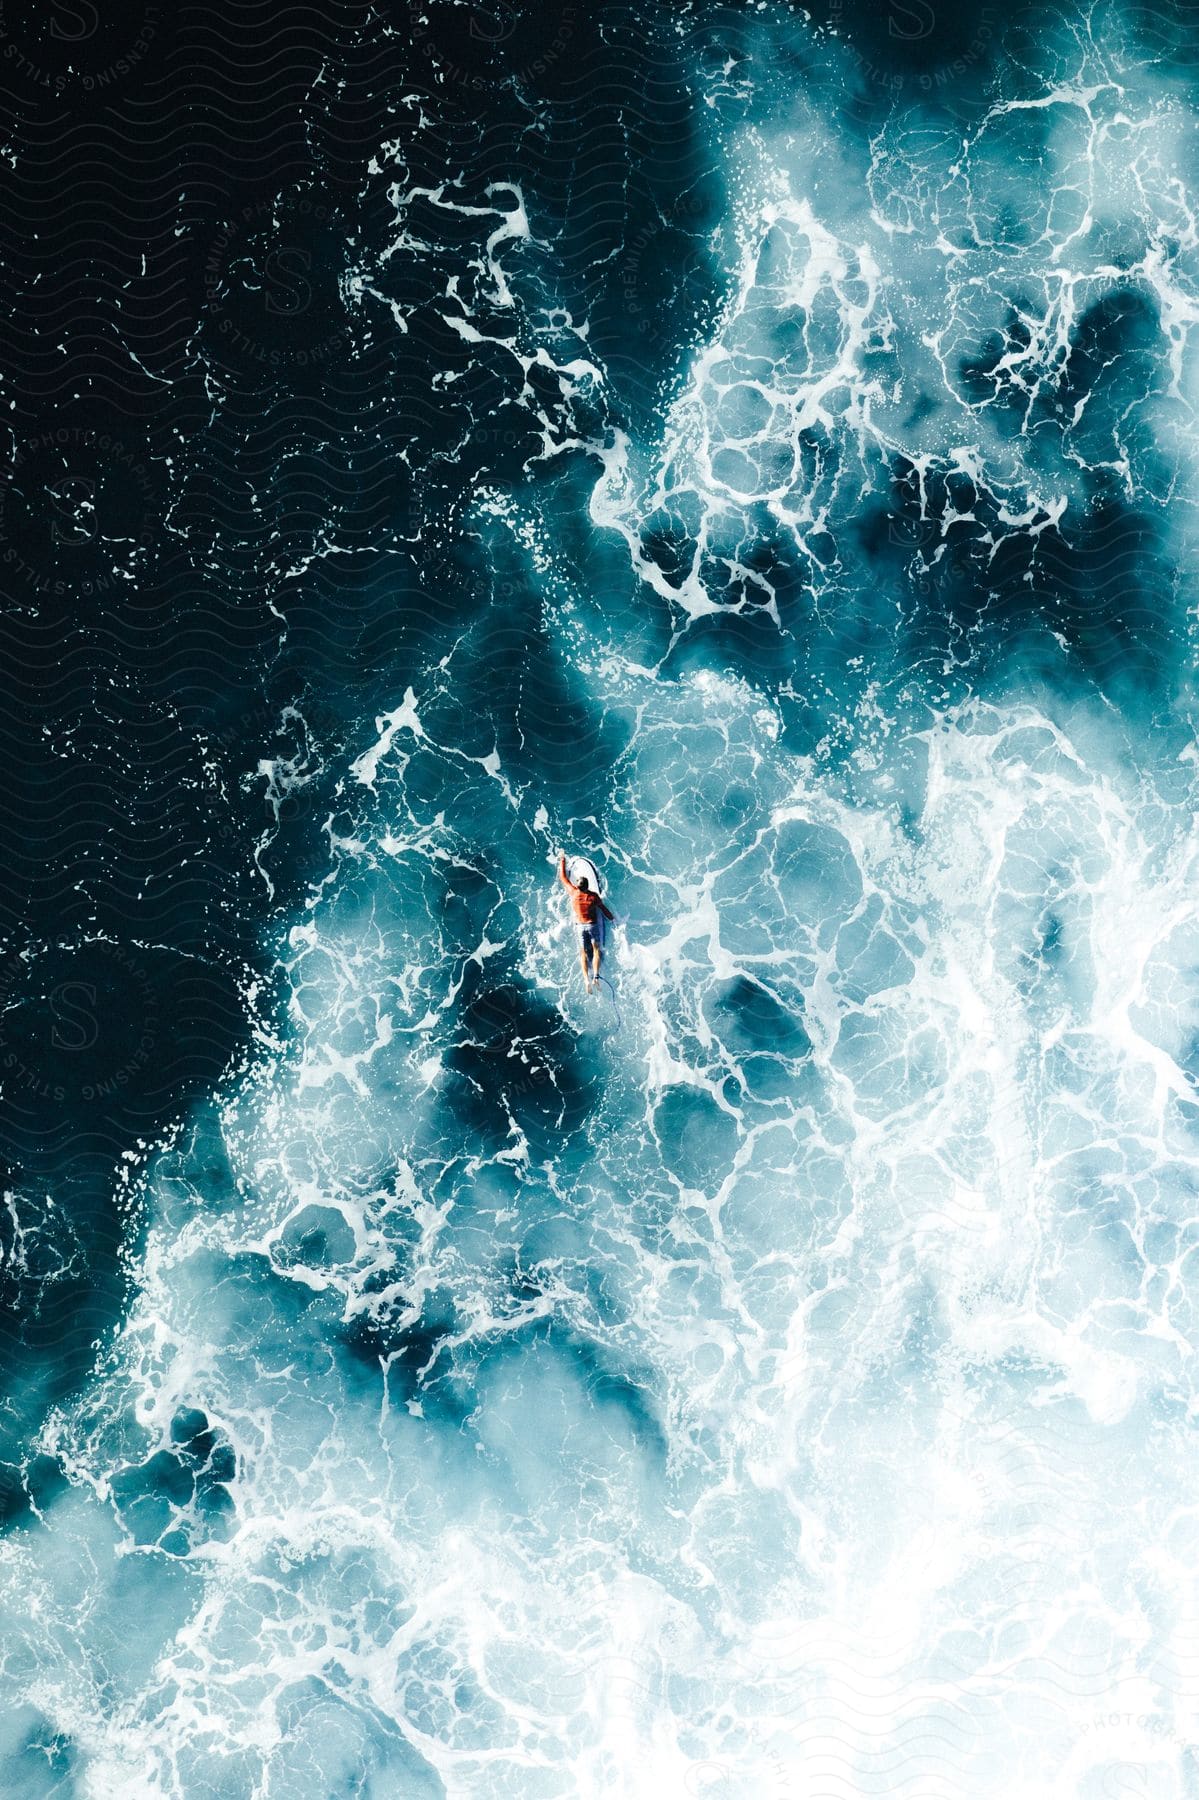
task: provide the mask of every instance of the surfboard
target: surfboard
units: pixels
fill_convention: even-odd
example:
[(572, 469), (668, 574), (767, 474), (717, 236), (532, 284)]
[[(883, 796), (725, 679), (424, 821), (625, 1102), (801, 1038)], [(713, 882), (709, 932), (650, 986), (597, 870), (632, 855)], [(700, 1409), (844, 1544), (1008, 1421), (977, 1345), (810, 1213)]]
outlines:
[[(592, 891), (602, 898), (603, 891), (601, 879), (593, 862), (585, 856), (575, 855), (567, 858), (567, 875), (576, 884), (581, 877), (586, 878)], [(602, 912), (597, 912), (596, 921), (601, 947), (606, 943), (606, 921)]]
[(602, 883), (594, 863), (585, 856), (575, 855), (567, 858), (567, 873), (570, 879), (577, 883), (580, 877), (585, 877), (594, 892), (602, 895)]

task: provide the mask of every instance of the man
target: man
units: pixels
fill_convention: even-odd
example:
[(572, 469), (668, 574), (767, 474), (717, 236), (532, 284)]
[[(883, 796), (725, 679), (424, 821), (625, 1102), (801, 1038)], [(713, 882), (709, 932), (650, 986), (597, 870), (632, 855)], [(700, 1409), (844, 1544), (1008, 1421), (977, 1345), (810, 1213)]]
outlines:
[(602, 929), (599, 919), (600, 914), (610, 922), (614, 917), (597, 893), (592, 890), (587, 877), (581, 877), (577, 883), (572, 881), (567, 873), (566, 856), (562, 853), (559, 866), (559, 879), (571, 894), (575, 915), (581, 926), (581, 959), (587, 994), (597, 991), (602, 960)]

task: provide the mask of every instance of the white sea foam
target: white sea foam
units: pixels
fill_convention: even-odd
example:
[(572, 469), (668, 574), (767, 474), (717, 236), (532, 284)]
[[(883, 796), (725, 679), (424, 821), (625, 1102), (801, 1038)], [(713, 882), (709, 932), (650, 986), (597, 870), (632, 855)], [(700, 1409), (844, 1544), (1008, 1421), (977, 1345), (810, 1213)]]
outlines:
[[(613, 961), (624, 1007), (622, 1034), (601, 1047), (603, 1093), (582, 1131), (547, 1161), (481, 1150), (448, 1167), (427, 997), (402, 991), (382, 856), (343, 925), (326, 888), (290, 960), (299, 1031), (289, 1056), (256, 1072), (218, 1117), (233, 1184), (223, 1207), (201, 1198), (198, 1157), (175, 1153), (158, 1167), (142, 1292), (95, 1390), (47, 1432), (76, 1484), (42, 1533), (5, 1544), (9, 1641), (48, 1671), (29, 1697), (88, 1752), (88, 1793), (166, 1795), (266, 1777), (265, 1793), (330, 1791), (357, 1769), (415, 1794), (434, 1768), (451, 1794), (686, 1791), (787, 1793), (800, 1777), (834, 1794), (926, 1792), (933, 1767), (949, 1793), (1080, 1792), (1122, 1758), (1149, 1756), (1158, 1792), (1185, 1792), (1191, 1486), (1188, 1233), (1193, 1212), (1194, 832), (1101, 712), (982, 703), (925, 730), (924, 807), (915, 821), (847, 797), (837, 773), (802, 774), (723, 682), (669, 685), (630, 675), (606, 699), (640, 717), (620, 810), (636, 824), (608, 868), (646, 896)], [(171, 1420), (197, 1409), (238, 1460), (228, 1514), (130, 1501), (119, 1472), (171, 1448)], [(432, 1295), (453, 1295), (456, 1321), (420, 1352), (348, 1358), (337, 1331), (388, 1297), (396, 1323), (426, 1317)], [(556, 905), (513, 820), (492, 855), (533, 922)], [(525, 962), (567, 1018), (583, 1013), (568, 961), (532, 928)], [(761, 823), (730, 844), (718, 800), (751, 772)], [(403, 801), (383, 756), (361, 838), (397, 828)], [(398, 857), (414, 882), (462, 846), (421, 826)], [(435, 1376), (454, 1362), (469, 1373), (458, 1423), (447, 1420)], [(439, 759), (434, 729), (391, 756)], [(779, 1037), (782, 1014), (806, 1028), (811, 1047)], [(430, 955), (426, 979), (445, 984), (454, 966)], [(690, 777), (700, 750), (713, 779), (700, 793)], [(135, 1593), (140, 1629), (121, 1629)]]
[[(985, 697), (950, 703), (939, 675), (851, 683), (843, 734), (797, 747), (780, 695), (731, 669), (658, 672), (580, 626), (587, 600), (563, 588), (546, 626), (550, 654), (623, 738), (602, 820), (585, 828), (623, 922), (607, 959), (617, 1004), (585, 1000), (548, 851), (584, 824), (518, 784), (496, 752), (468, 756), (441, 722), (453, 658), (360, 733), (310, 908), (279, 935), (279, 1039), (148, 1171), (149, 1225), (136, 1301), (86, 1394), (51, 1417), (43, 1439), (70, 1479), (41, 1526), (0, 1542), (0, 1618), (8, 1670), (51, 1729), (74, 1739), (87, 1796), (392, 1794), (1084, 1797), (1195, 1792), (1196, 1668), (1193, 1250), (1199, 1114), (1196, 760), (1083, 689), (994, 678)], [(967, 472), (999, 505), (986, 529), (1035, 532), (1079, 499), (1081, 468), (1065, 453), (1045, 480), (1024, 439), (963, 400), (950, 426), (906, 422), (910, 387), (953, 384), (957, 356), (995, 324), (1016, 251), (979, 229), (1010, 204), (1010, 108), (998, 108), (955, 173), (936, 149), (876, 143), (859, 192), (835, 168), (805, 196), (783, 130), (740, 139), (742, 264), (658, 443), (611, 434), (590, 515), (689, 630), (719, 611), (702, 571), (704, 545), (735, 563), (754, 506), (810, 547), (884, 451)], [(1048, 167), (1080, 178), (1040, 193), (1029, 342), (1008, 373), (1029, 400), (1107, 265), (1085, 249), (1088, 216), (1165, 218), (1170, 140), (1149, 134), (1159, 103), (1083, 77), (1046, 87)], [(505, 308), (520, 290), (505, 258), (531, 239), (521, 194), (480, 211), (480, 270)], [(700, 501), (691, 566), (669, 580), (642, 548), (646, 518), (684, 492)], [(1188, 285), (1146, 240), (1142, 272), (1163, 301), (1173, 385), (1188, 390)], [(553, 533), (511, 500), (486, 510), (545, 578)], [(1110, 422), (1101, 459), (1152, 499), (1152, 467)], [(787, 361), (782, 326), (802, 310), (808, 341)], [(817, 114), (792, 136), (832, 156)], [(932, 561), (957, 514), (915, 545)]]

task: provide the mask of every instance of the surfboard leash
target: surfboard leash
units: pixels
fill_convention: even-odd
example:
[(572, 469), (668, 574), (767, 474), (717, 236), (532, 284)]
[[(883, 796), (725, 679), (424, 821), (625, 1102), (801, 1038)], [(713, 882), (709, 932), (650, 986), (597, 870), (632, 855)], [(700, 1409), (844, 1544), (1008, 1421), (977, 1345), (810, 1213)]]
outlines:
[(623, 1029), (622, 1021), (617, 1002), (615, 989), (609, 978), (603, 974), (601, 969), (599, 978), (608, 989), (616, 1017), (616, 1026), (618, 1031)]

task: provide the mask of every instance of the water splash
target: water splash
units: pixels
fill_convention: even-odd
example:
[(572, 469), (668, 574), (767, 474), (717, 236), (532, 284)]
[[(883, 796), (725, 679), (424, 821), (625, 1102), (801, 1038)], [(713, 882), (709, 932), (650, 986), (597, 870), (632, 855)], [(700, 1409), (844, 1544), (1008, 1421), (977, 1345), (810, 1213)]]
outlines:
[[(760, 25), (756, 117), (735, 81), (713, 89), (732, 277), (655, 431), (633, 424), (609, 370), (558, 351), (585, 323), (549, 308), (530, 179), (481, 205), (411, 183), (395, 199), (467, 234), (465, 250), (410, 231), (402, 248), (445, 269), (453, 334), (510, 371), (533, 438), (520, 482), (495, 479), (475, 498), (473, 579), (492, 604), (454, 629), (343, 754), (309, 902), (276, 935), (277, 1001), (256, 1053), (149, 1168), (137, 1297), (83, 1396), (52, 1414), (29, 1472), (30, 1516), (0, 1544), (7, 1674), (27, 1698), (5, 1727), (6, 1781), (43, 1766), (88, 1794), (242, 1793), (1103, 1795), (1147, 1772), (1155, 1795), (1194, 1791), (1192, 1235), (1197, 1110), (1196, 751), (1186, 705), (1191, 255), (1185, 100), (1158, 75), (1080, 41), (1068, 72), (1055, 45), (956, 127), (912, 112), (864, 135), (821, 106), (843, 53), (789, 19)], [(552, 873), (558, 846), (586, 842), (624, 919), (611, 951), (623, 1002), (618, 1036), (594, 1029)], [(820, 52), (810, 93), (766, 77), (765, 45), (781, 33)], [(1176, 578), (1146, 634), (1143, 523)], [(359, 270), (358, 305), (391, 292)]]

